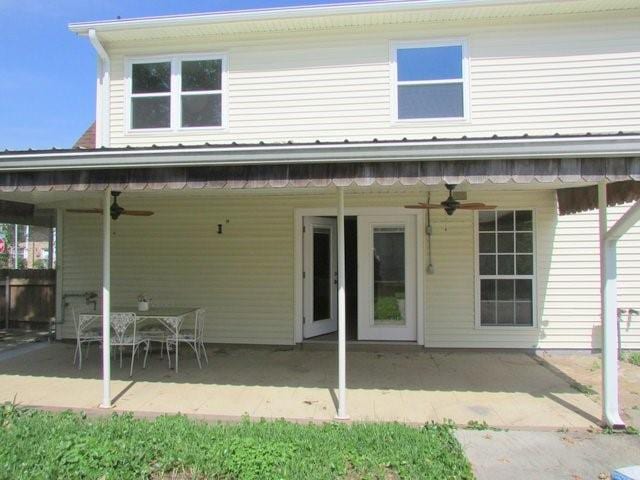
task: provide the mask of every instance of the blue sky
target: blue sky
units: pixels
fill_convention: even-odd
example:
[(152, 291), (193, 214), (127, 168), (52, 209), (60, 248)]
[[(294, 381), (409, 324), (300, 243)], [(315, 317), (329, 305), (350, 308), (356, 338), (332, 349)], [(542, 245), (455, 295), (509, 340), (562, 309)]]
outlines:
[(86, 38), (76, 36), (67, 30), (67, 25), (72, 22), (173, 14), (317, 4), (346, 3), (344, 0), (111, 0), (0, 0), (0, 104), (0, 149), (16, 149), (62, 147), (70, 147), (92, 121), (95, 114), (95, 88), (96, 58), (93, 50)]

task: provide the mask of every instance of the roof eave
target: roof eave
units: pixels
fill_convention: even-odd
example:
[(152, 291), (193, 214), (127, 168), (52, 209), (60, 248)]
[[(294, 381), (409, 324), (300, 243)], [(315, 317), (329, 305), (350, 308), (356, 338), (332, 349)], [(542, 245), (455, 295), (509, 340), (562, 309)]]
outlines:
[(410, 0), (401, 2), (391, 1), (348, 3), (333, 5), (318, 5), (264, 9), (258, 9), (164, 16), (135, 18), (130, 19), (90, 22), (82, 22), (70, 23), (68, 27), (70, 31), (82, 35), (87, 35), (92, 28), (97, 32), (150, 28), (161, 28), (175, 26), (185, 26), (207, 24), (297, 19), (301, 18), (343, 15), (371, 14), (420, 10), (430, 10), (532, 4), (541, 3), (549, 3), (549, 0)]
[(455, 161), (562, 158), (603, 158), (640, 156), (640, 134), (602, 137), (560, 137), (508, 139), (408, 142), (299, 145), (278, 145), (190, 147), (134, 149), (27, 152), (0, 155), (0, 172), (63, 170), (166, 167), (293, 164), (352, 162), (428, 161), (457, 160)]

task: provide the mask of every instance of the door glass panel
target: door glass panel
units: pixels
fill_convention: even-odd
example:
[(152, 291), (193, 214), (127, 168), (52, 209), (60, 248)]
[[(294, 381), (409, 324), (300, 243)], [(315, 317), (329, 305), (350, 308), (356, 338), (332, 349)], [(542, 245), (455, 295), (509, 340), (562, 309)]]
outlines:
[(332, 283), (331, 262), (331, 233), (330, 229), (320, 228), (314, 228), (313, 237), (313, 273), (314, 271), (313, 286), (314, 293), (313, 302), (313, 321), (327, 320), (331, 315), (331, 288)]
[(374, 276), (373, 282), (374, 290), (374, 325), (404, 325), (406, 321), (405, 302), (405, 231), (403, 226), (396, 227), (375, 227), (373, 231), (373, 254)]

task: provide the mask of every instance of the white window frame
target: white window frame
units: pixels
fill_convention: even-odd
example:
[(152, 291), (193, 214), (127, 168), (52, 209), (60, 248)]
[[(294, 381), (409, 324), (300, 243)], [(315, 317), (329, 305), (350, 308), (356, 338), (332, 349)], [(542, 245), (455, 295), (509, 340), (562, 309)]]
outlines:
[[(124, 114), (125, 126), (125, 134), (133, 135), (165, 134), (169, 132), (218, 131), (228, 129), (228, 55), (224, 53), (191, 53), (187, 54), (164, 55), (137, 57), (128, 57), (124, 59), (125, 82), (126, 86), (125, 97), (125, 110)], [(182, 118), (181, 95), (195, 95), (196, 94), (221, 94), (221, 125), (215, 126), (181, 127)], [(182, 92), (181, 79), (182, 61), (194, 61), (197, 60), (222, 60), (221, 90), (208, 90), (189, 92)], [(170, 96), (170, 126), (159, 128), (133, 129), (131, 125), (132, 117), (132, 98), (143, 97), (156, 97), (158, 96)], [(132, 94), (132, 69), (134, 64), (156, 63), (169, 62), (171, 66), (170, 92)]]
[[(479, 262), (480, 258), (479, 245), (479, 211), (474, 211), (474, 299), (475, 329), (481, 330), (504, 331), (533, 331), (538, 329), (538, 310), (537, 281), (538, 262), (537, 249), (538, 230), (537, 227), (537, 212), (535, 208), (531, 207), (501, 207), (491, 211), (532, 211), (532, 224), (533, 246), (532, 250), (533, 262), (533, 275), (497, 275), (479, 275)], [(481, 279), (511, 280), (524, 279), (530, 279), (532, 283), (532, 325), (482, 325), (481, 320)]]
[[(467, 39), (463, 38), (448, 39), (413, 41), (394, 41), (390, 43), (390, 66), (391, 88), (391, 117), (393, 123), (431, 123), (435, 122), (442, 123), (464, 123), (470, 121), (471, 116), (468, 45)], [(462, 83), (463, 87), (463, 116), (459, 117), (444, 117), (399, 119), (398, 90), (400, 85), (422, 85), (445, 84), (452, 84), (454, 83)], [(399, 49), (414, 48), (424, 48), (445, 47), (448, 46), (460, 46), (462, 49), (462, 79), (406, 81), (398, 81), (398, 75), (397, 54)]]

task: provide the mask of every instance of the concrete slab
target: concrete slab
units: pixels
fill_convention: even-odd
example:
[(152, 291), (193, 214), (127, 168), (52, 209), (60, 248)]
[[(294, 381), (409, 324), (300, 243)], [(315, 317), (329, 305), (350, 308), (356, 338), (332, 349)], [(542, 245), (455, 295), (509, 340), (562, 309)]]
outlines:
[(581, 480), (594, 479), (608, 479), (613, 470), (620, 467), (636, 464), (640, 462), (640, 437), (626, 434), (607, 435), (602, 433), (572, 432), (483, 431), (457, 430), (456, 436), (462, 445), (472, 465), (478, 480), (495, 480), (520, 478)]
[[(428, 352), (424, 350), (369, 350), (348, 351), (347, 376), (349, 413), (353, 421), (399, 421), (417, 425), (448, 419), (465, 426), (469, 421), (485, 422), (494, 427), (526, 429), (590, 428), (598, 422), (600, 406), (592, 395), (585, 395), (570, 385), (575, 381), (566, 375), (550, 370), (525, 353), (465, 352)], [(179, 373), (168, 369), (167, 362), (155, 354), (150, 356), (148, 368), (142, 370), (142, 360), (136, 362), (133, 378), (128, 378), (128, 368), (120, 368), (115, 360), (112, 366), (112, 393), (116, 411), (131, 411), (146, 415), (178, 412), (203, 418), (237, 419), (247, 415), (253, 418), (282, 418), (305, 422), (333, 421), (336, 410), (337, 360), (335, 351), (328, 350), (305, 350), (288, 348), (208, 346), (210, 363), (200, 370), (189, 350), (181, 356)], [(0, 402), (16, 400), (22, 404), (52, 408), (96, 409), (101, 398), (101, 371), (99, 350), (93, 348), (80, 371), (72, 365), (74, 345), (66, 343), (54, 343), (38, 350), (27, 350), (23, 355), (0, 359)]]

